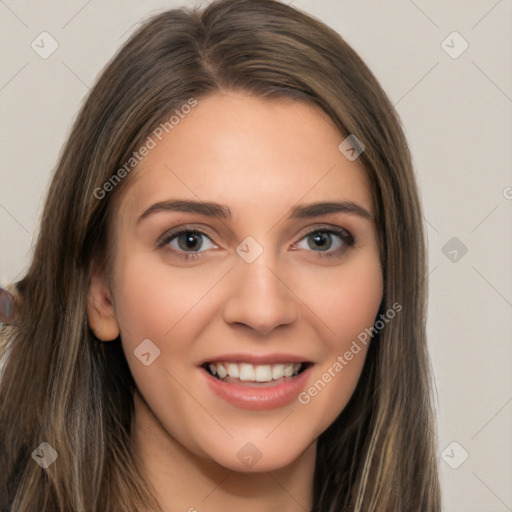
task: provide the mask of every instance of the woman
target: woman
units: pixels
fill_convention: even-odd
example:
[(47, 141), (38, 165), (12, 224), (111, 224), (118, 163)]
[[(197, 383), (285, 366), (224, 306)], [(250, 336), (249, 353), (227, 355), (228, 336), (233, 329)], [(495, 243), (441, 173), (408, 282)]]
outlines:
[(3, 329), (4, 365), (0, 395), (2, 455), (1, 509), (16, 511), (195, 510), (440, 511), (440, 501), (425, 332), (425, 256), (421, 209), (406, 141), (393, 107), (364, 63), (333, 30), (299, 11), (271, 0), (219, 0), (200, 11), (172, 10), (149, 19), (128, 41), (103, 72), (80, 113), (62, 155), (49, 191), (33, 261), (25, 277), (15, 284), (18, 318)]

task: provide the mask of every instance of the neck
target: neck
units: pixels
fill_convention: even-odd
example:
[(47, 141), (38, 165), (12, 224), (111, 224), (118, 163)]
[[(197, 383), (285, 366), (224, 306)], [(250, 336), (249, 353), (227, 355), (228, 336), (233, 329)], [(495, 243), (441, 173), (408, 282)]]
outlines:
[(142, 465), (144, 473), (155, 490), (157, 499), (165, 512), (177, 511), (190, 512), (241, 510), (245, 512), (308, 512), (312, 505), (313, 482), (316, 452), (316, 442), (311, 445), (292, 463), (285, 467), (273, 471), (254, 473), (239, 473), (226, 468), (213, 461), (198, 457), (178, 442), (167, 433), (136, 391), (134, 395), (135, 404), (133, 436), (136, 455)]

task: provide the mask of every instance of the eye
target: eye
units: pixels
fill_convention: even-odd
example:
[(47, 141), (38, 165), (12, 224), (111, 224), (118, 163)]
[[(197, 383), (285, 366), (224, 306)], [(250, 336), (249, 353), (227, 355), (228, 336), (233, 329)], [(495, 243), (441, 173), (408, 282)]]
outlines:
[(295, 243), (294, 248), (301, 249), (312, 250), (320, 253), (319, 256), (326, 256), (337, 255), (345, 251), (348, 247), (352, 247), (354, 245), (355, 241), (352, 235), (347, 231), (343, 229), (330, 229), (316, 229), (308, 234), (296, 244)]
[(169, 234), (161, 241), (162, 245), (167, 245), (177, 252), (193, 253), (202, 252), (209, 249), (217, 247), (207, 235), (197, 230), (184, 230)]

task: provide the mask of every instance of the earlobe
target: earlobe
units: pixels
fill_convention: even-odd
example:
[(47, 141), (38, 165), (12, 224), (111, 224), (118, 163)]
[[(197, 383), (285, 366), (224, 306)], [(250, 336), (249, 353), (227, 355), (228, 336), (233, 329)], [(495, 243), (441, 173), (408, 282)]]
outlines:
[(111, 341), (117, 339), (120, 333), (119, 327), (111, 300), (110, 293), (108, 289), (99, 277), (93, 276), (91, 280), (88, 299), (87, 312), (88, 322), (91, 329), (97, 338), (103, 341)]

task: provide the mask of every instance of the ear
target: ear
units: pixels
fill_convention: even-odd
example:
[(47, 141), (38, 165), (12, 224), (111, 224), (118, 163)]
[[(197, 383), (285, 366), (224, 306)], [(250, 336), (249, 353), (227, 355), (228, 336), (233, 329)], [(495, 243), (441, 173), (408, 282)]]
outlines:
[(4, 323), (9, 324), (14, 322), (17, 315), (16, 311), (15, 300), (14, 295), (8, 290), (0, 286), (0, 323)]
[(87, 312), (89, 326), (92, 330), (97, 338), (103, 341), (112, 341), (119, 337), (120, 332), (113, 305), (110, 290), (100, 272), (96, 270), (92, 272), (92, 275), (89, 290)]

